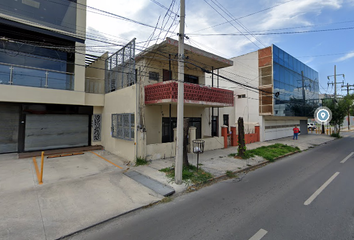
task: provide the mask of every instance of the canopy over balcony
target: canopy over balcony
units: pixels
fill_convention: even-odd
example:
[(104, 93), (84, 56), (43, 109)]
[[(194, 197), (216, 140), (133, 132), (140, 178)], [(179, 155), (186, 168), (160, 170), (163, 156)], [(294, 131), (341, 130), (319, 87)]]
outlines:
[[(233, 91), (223, 89), (204, 86), (188, 83), (184, 83), (184, 103), (187, 105), (197, 105), (207, 107), (227, 107), (234, 106), (234, 102)], [(162, 82), (145, 86), (145, 105), (154, 104), (164, 104), (177, 103), (178, 89), (178, 83), (174, 81), (165, 81), (167, 82)]]
[[(185, 66), (188, 66), (190, 68), (202, 68), (206, 69), (210, 71), (213, 66), (213, 69), (218, 69), (231, 66), (233, 65), (233, 61), (213, 54), (186, 44), (184, 45), (185, 53)], [(178, 52), (178, 41), (170, 38), (166, 38), (166, 40), (149, 48), (136, 56), (137, 61), (142, 57), (151, 55), (153, 57), (159, 58), (164, 57), (168, 60), (170, 54), (173, 59), (177, 59), (176, 56)]]

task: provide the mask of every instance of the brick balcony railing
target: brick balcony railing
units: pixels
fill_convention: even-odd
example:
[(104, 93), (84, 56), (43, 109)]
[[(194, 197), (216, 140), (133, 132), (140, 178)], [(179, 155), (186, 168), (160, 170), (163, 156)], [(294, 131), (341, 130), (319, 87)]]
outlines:
[[(233, 91), (228, 90), (219, 88), (208, 87), (195, 84), (188, 83), (184, 83), (184, 103), (194, 104), (216, 106), (222, 107), (233, 106), (234, 102)], [(162, 82), (145, 86), (145, 104), (168, 103), (177, 102), (178, 90), (178, 83), (174, 81), (165, 81), (167, 82)]]

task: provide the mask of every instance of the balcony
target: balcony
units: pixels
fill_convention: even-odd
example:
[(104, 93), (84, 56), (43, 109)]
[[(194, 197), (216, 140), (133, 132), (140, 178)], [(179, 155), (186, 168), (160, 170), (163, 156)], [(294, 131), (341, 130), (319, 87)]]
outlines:
[[(184, 103), (187, 105), (197, 105), (217, 107), (227, 107), (234, 106), (234, 102), (233, 91), (223, 89), (204, 86), (188, 83), (184, 83)], [(172, 103), (176, 103), (178, 94), (178, 83), (174, 81), (165, 81), (167, 82), (162, 82), (145, 86), (145, 104), (147, 105), (151, 104)]]
[(67, 90), (74, 90), (74, 74), (72, 73), (50, 70), (38, 68), (22, 66), (12, 64), (0, 63), (0, 84), (11, 85), (15, 85), (31, 87), (44, 88), (56, 89)]
[(86, 93), (103, 94), (105, 93), (105, 84), (104, 79), (95, 78), (91, 77), (86, 77), (85, 86), (85, 91)]

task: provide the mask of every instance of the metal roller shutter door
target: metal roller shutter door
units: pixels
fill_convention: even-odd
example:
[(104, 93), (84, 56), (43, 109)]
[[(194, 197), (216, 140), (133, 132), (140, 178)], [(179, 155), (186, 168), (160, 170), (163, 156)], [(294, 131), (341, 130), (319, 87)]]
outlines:
[(4, 153), (17, 152), (18, 150), (18, 139), (19, 119), (19, 106), (13, 105), (4, 104), (0, 104), (0, 153)]
[(88, 126), (89, 122), (89, 115), (69, 115), (47, 114), (42, 115), (28, 114), (26, 117), (25, 140), (25, 151), (41, 150), (50, 149), (70, 147), (87, 146), (89, 141), (89, 130)]

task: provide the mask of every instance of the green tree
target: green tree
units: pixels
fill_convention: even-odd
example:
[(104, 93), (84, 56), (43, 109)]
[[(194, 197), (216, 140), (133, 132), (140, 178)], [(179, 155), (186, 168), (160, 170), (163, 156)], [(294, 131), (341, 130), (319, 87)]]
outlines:
[(323, 106), (327, 107), (331, 110), (332, 114), (332, 118), (330, 122), (331, 125), (336, 127), (335, 128), (337, 133), (341, 132), (340, 131), (340, 127), (348, 113), (348, 109), (352, 106), (353, 102), (353, 95), (348, 95), (343, 98), (339, 99), (324, 99), (323, 102)]

